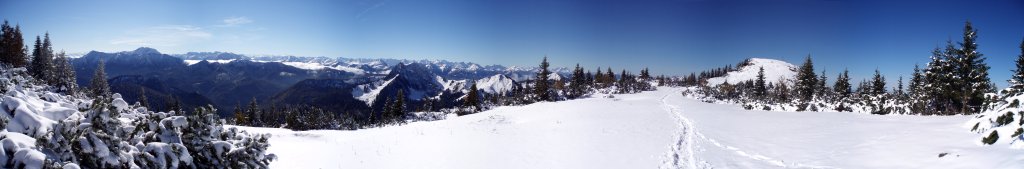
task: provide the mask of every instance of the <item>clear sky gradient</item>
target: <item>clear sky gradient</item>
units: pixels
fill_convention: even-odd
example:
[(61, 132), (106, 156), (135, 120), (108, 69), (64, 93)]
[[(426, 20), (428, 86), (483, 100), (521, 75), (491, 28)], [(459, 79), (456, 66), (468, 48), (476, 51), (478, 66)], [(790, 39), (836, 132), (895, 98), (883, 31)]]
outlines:
[(878, 67), (893, 83), (899, 75), (909, 76), (914, 64), (926, 64), (930, 50), (949, 39), (960, 41), (964, 21), (971, 20), (979, 31), (979, 49), (988, 59), (992, 79), (1004, 87), (1024, 34), (1024, 0), (863, 1), (859, 0), (688, 0), (663, 1), (477, 0), (381, 0), (270, 1), (25, 1), (0, 0), (0, 16), (21, 26), (27, 38), (50, 31), (56, 48), (72, 52), (131, 50), (141, 46), (153, 47), (165, 53), (182, 53), (190, 51), (225, 51), (246, 54), (266, 54), (368, 58), (438, 59), (494, 64), (533, 66), (546, 54), (555, 66), (569, 67), (579, 63), (591, 69), (599, 66), (634, 70), (649, 66), (655, 74), (679, 75), (734, 63), (749, 57), (775, 58), (799, 64), (808, 53), (815, 59), (818, 70), (826, 69), (831, 79), (844, 68), (848, 68), (856, 80), (867, 77)]

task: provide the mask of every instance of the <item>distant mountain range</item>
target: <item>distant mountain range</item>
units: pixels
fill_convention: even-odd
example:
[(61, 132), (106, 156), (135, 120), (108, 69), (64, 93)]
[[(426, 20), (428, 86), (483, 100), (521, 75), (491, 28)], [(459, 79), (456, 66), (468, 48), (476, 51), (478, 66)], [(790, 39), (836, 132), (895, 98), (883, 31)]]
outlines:
[[(229, 115), (236, 105), (243, 105), (255, 98), (262, 105), (288, 105), (305, 104), (320, 107), (340, 113), (352, 113), (358, 117), (364, 117), (371, 111), (379, 112), (382, 106), (400, 90), (404, 93), (411, 105), (417, 105), (425, 98), (433, 98), (445, 103), (455, 103), (468, 90), (468, 86), (475, 82), (483, 93), (506, 93), (521, 86), (521, 82), (534, 78), (538, 69), (534, 67), (508, 67), (500, 65), (483, 66), (475, 63), (434, 60), (366, 59), (320, 57), (274, 56), (249, 56), (225, 52), (191, 52), (183, 54), (162, 54), (155, 49), (142, 47), (132, 51), (109, 53), (93, 51), (71, 60), (77, 73), (78, 83), (84, 87), (88, 84), (99, 62), (104, 62), (113, 91), (124, 95), (126, 101), (136, 102), (143, 91), (154, 109), (162, 110), (170, 97), (179, 99), (187, 109), (208, 104), (214, 105), (223, 117)], [(559, 80), (569, 74), (571, 70), (564, 68), (554, 68), (551, 80)]]

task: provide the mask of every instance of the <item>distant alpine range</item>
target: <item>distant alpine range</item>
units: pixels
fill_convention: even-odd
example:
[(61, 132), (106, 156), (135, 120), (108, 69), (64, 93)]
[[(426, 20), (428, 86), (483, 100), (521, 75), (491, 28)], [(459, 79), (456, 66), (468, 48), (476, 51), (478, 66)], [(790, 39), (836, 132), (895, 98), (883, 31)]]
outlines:
[[(320, 107), (329, 111), (351, 113), (359, 117), (368, 115), (367, 110), (380, 111), (387, 100), (402, 89), (411, 105), (417, 105), (425, 99), (433, 99), (442, 105), (455, 102), (467, 92), (469, 85), (476, 84), (484, 94), (509, 94), (520, 82), (533, 81), (539, 68), (496, 65), (484, 65), (468, 62), (457, 62), (441, 60), (414, 60), (287, 56), (250, 56), (226, 52), (190, 52), (183, 54), (164, 54), (152, 48), (142, 47), (135, 50), (110, 53), (92, 51), (71, 60), (77, 74), (77, 84), (87, 86), (99, 62), (104, 62), (112, 92), (121, 93), (127, 102), (136, 102), (140, 95), (145, 95), (156, 109), (173, 100), (180, 100), (184, 108), (189, 109), (209, 104), (214, 105), (222, 117), (227, 117), (236, 105), (245, 105), (254, 99), (260, 104), (281, 106), (301, 104)], [(566, 68), (554, 68), (549, 80), (559, 80), (571, 74), (571, 70)]]

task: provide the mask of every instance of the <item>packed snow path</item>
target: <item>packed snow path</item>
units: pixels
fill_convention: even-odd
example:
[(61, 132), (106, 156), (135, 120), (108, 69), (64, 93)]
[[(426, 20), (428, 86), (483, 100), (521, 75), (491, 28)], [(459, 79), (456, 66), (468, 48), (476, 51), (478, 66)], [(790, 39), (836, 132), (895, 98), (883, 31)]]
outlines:
[(661, 168), (665, 169), (676, 168), (698, 168), (694, 151), (696, 145), (694, 144), (695, 130), (689, 121), (681, 115), (677, 107), (668, 102), (668, 97), (673, 96), (680, 91), (678, 91), (668, 93), (661, 97), (660, 101), (667, 112), (676, 119), (680, 129), (675, 143), (671, 145), (672, 148), (664, 162)]
[(703, 103), (680, 95), (675, 88), (662, 88), (658, 91), (615, 96), (615, 98), (595, 98), (504, 107), (471, 115), (430, 122), (415, 122), (407, 125), (350, 131), (315, 131), (295, 132), (282, 129), (244, 128), (251, 131), (273, 134), (269, 151), (280, 158), (270, 164), (275, 168), (1020, 168), (1024, 167), (1024, 153), (1001, 146), (977, 146), (978, 135), (961, 126), (970, 116), (882, 116), (852, 113), (822, 112), (776, 112), (743, 110), (740, 106)]

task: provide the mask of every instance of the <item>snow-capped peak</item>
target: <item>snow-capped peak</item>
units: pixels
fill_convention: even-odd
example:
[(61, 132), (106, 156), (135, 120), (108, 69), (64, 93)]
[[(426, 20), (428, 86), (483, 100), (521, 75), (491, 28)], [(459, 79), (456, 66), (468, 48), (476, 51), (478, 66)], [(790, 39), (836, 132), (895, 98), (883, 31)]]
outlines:
[(516, 82), (512, 79), (502, 74), (498, 74), (492, 76), (475, 81), (476, 87), (477, 85), (478, 90), (482, 91), (486, 93), (504, 93), (512, 91), (515, 86), (516, 86)]

